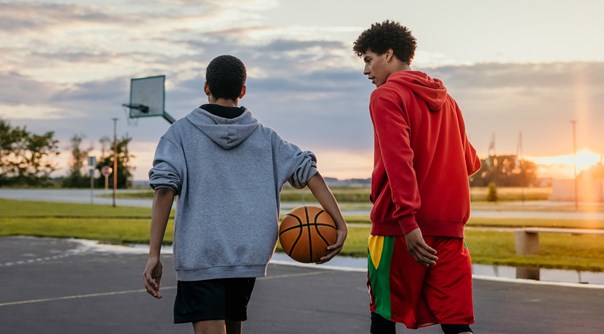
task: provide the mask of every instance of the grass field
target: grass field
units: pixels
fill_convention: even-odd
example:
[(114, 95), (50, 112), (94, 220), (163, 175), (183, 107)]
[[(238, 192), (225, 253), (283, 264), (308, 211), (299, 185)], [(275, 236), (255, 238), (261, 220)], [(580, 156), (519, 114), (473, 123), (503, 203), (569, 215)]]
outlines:
[[(547, 200), (551, 192), (551, 188), (506, 188), (497, 188), (498, 198), (499, 202), (522, 201), (534, 201)], [(344, 203), (369, 203), (369, 195), (370, 191), (369, 187), (362, 187), (332, 187), (331, 190), (338, 201)], [(285, 186), (281, 194), (281, 200), (285, 202), (311, 202), (315, 200), (308, 188), (302, 189), (297, 189), (287, 186)], [(117, 193), (120, 198), (153, 198), (153, 191), (149, 190), (143, 190), (134, 192)], [(471, 197), (473, 202), (482, 202), (486, 201), (488, 188), (480, 187), (471, 188)], [(104, 195), (108, 197), (112, 195)]]
[[(150, 208), (117, 207), (82, 204), (19, 201), (0, 199), (0, 236), (15, 235), (26, 235), (44, 237), (91, 239), (113, 244), (127, 244), (148, 243)], [(539, 255), (521, 256), (514, 254), (514, 232), (496, 229), (467, 229), (466, 234), (466, 242), (471, 252), (474, 263), (511, 265), (509, 266), (534, 265), (549, 268), (557, 268), (596, 271), (604, 271), (604, 241), (602, 236), (575, 236), (559, 234), (541, 234), (541, 251)], [(604, 229), (604, 221), (599, 220), (593, 221), (550, 219), (496, 219), (474, 218), (468, 223), (470, 227), (512, 227), (531, 226), (548, 227), (593, 228)], [(346, 216), (350, 226), (347, 241), (341, 255), (360, 257), (366, 257), (366, 242), (369, 231), (369, 219), (365, 216)], [(171, 221), (166, 233), (165, 244), (171, 244), (173, 237), (173, 226)]]

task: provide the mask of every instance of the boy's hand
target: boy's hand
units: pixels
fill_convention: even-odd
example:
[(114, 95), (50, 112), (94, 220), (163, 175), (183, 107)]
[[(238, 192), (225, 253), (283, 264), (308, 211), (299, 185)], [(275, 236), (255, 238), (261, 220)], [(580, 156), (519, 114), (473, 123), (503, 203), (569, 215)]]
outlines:
[(344, 243), (347, 236), (347, 229), (345, 226), (344, 228), (340, 228), (336, 230), (337, 236), (336, 243), (327, 247), (328, 252), (325, 256), (321, 257), (319, 261), (317, 261), (317, 264), (321, 264), (327, 262), (337, 255), (342, 249)]
[(417, 228), (405, 234), (406, 245), (411, 255), (418, 263), (427, 267), (434, 265), (438, 259), (436, 255), (437, 251), (426, 244), (424, 240), (421, 232), (419, 228)]
[(162, 297), (160, 293), (160, 283), (162, 275), (163, 267), (158, 257), (149, 257), (144, 273), (144, 283), (146, 291), (151, 295), (157, 299), (161, 299)]

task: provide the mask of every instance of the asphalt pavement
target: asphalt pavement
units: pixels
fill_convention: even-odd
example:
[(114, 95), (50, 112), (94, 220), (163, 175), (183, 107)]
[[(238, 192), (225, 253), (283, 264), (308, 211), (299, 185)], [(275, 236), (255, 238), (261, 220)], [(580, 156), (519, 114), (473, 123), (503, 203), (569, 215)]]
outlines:
[[(97, 246), (94, 242), (62, 239), (23, 237), (0, 237), (0, 333), (169, 333), (192, 333), (191, 325), (173, 325), (171, 316), (176, 282), (170, 253), (163, 256), (165, 272), (162, 283), (164, 299), (158, 301), (147, 295), (142, 286), (142, 271), (146, 262), (145, 250), (140, 248)], [(369, 333), (368, 296), (365, 285), (366, 274), (363, 270), (335, 268), (328, 265), (303, 267), (276, 262), (270, 265), (268, 277), (258, 279), (249, 307), (249, 319), (244, 325), (244, 333)], [(598, 285), (556, 284), (522, 280), (492, 280), (481, 277), (474, 279), (474, 293), (477, 322), (473, 327), (476, 333), (601, 333), (604, 326), (604, 289)], [(91, 198), (89, 190), (76, 190), (0, 189), (0, 198), (103, 204), (111, 204), (111, 197), (95, 197), (112, 191), (96, 190)], [(478, 210), (472, 216), (529, 218), (535, 213), (516, 211), (510, 213), (494, 212), (481, 214)], [(604, 214), (546, 213), (573, 219), (604, 219)], [(118, 199), (118, 205), (151, 207), (150, 199)], [(411, 332), (398, 325), (396, 332), (441, 333), (437, 325)]]
[[(1, 237), (0, 242), (0, 333), (18, 334), (43, 333), (81, 334), (132, 333), (192, 333), (191, 325), (172, 325), (172, 308), (176, 285), (171, 254), (163, 255), (164, 277), (162, 281), (163, 300), (155, 300), (143, 290), (142, 273), (146, 260), (145, 250), (122, 247), (97, 246), (92, 242), (63, 239), (25, 237)], [(268, 276), (257, 280), (248, 311), (249, 320), (244, 323), (244, 333), (369, 333), (368, 296), (365, 285), (366, 273), (358, 270), (349, 271), (328, 269), (324, 266), (302, 267), (271, 263)], [(604, 289), (588, 287), (474, 279), (474, 294), (477, 323), (473, 326), (476, 333), (601, 333), (604, 326)], [(414, 331), (420, 333), (441, 333), (438, 325)], [(398, 333), (412, 332), (398, 325)]]

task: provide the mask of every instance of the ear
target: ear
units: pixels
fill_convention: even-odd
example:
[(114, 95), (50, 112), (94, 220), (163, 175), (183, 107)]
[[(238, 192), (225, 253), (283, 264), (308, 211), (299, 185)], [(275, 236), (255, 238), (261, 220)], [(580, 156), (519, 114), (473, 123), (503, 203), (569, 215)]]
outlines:
[(389, 48), (391, 49), (389, 49), (384, 53), (385, 55), (386, 61), (389, 62), (392, 60), (393, 56), (393, 49)]
[(209, 97), (211, 94), (208, 83), (206, 82), (205, 81), (203, 89), (206, 95)]
[(241, 90), (240, 95), (239, 93), (238, 99), (244, 98), (243, 97), (246, 93), (246, 86), (244, 85)]

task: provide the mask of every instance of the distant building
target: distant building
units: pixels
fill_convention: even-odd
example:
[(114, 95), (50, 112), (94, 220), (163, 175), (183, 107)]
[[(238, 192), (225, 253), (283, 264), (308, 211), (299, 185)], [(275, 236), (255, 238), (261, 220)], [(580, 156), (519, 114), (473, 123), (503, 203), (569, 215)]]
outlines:
[(553, 183), (553, 178), (549, 177), (545, 177), (541, 178), (537, 178), (537, 180), (535, 186), (538, 187), (542, 187), (551, 188)]
[[(604, 165), (601, 157), (601, 159), (599, 163), (580, 173), (577, 178), (577, 185), (578, 201), (589, 202), (604, 202)], [(553, 201), (575, 201), (575, 181), (571, 179), (572, 180), (554, 180), (552, 186), (552, 192), (550, 198)]]
[[(587, 202), (604, 202), (604, 180), (600, 179), (591, 179), (583, 178), (578, 180), (577, 187), (578, 197), (578, 201)], [(569, 180), (552, 180), (552, 191), (549, 199), (552, 201), (575, 201), (575, 181), (571, 179)]]
[(364, 178), (366, 179), (357, 178), (345, 179), (341, 180), (336, 178), (330, 177), (326, 177), (324, 178), (327, 184), (331, 187), (363, 187), (370, 186), (371, 182), (371, 178)]

